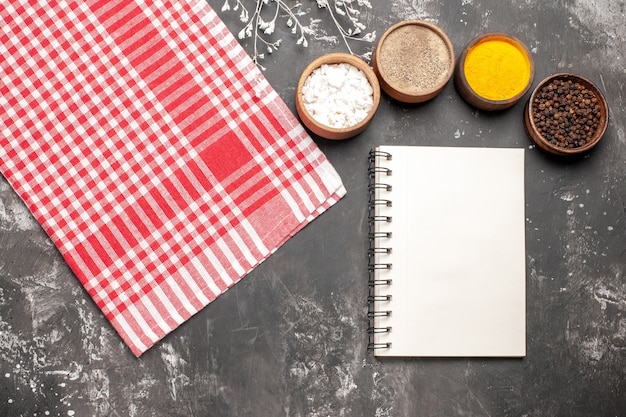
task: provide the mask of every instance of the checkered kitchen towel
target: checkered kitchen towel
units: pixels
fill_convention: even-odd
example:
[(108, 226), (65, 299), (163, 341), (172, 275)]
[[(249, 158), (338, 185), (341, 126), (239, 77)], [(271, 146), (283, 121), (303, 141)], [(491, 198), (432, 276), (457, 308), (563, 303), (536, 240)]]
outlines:
[(11, 0), (0, 4), (0, 170), (43, 227), (93, 299), (136, 356), (140, 354), (228, 289), (284, 243), (287, 239), (343, 196), (345, 190), (336, 172), (205, 0), (85, 0), (75, 1)]

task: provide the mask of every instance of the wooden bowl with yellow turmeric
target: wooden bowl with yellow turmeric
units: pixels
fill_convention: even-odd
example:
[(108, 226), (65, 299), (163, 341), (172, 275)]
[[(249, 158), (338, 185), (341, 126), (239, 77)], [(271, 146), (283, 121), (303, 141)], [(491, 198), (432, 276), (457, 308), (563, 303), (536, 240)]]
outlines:
[(459, 56), (455, 69), (454, 80), (455, 86), (460, 95), (470, 104), (479, 109), (493, 111), (506, 109), (516, 104), (528, 91), (532, 84), (534, 76), (534, 60), (527, 46), (516, 37), (502, 32), (489, 32), (476, 37), (468, 43)]

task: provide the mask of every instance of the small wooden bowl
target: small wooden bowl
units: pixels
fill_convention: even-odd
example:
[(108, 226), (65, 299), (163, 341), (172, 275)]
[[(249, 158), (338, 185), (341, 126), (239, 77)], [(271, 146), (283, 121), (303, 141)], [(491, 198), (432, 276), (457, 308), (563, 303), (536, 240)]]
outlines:
[[(597, 87), (589, 80), (581, 76), (569, 73), (558, 73), (550, 76), (541, 81), (533, 91), (524, 109), (524, 124), (525, 130), (528, 136), (538, 147), (547, 152), (556, 155), (575, 155), (584, 153), (594, 147), (602, 138), (608, 126), (609, 116), (609, 111), (608, 104), (605, 97)], [(599, 107), (599, 119), (594, 133), (584, 145), (573, 147), (563, 147), (554, 144), (540, 133), (541, 131), (536, 124), (534, 118), (534, 105), (535, 101), (540, 94), (543, 88), (556, 80), (569, 81), (577, 83), (592, 92), (597, 99), (597, 104)]]
[[(365, 130), (370, 123), (378, 107), (380, 100), (380, 85), (376, 76), (371, 67), (363, 60), (353, 55), (346, 53), (330, 53), (319, 57), (313, 61), (306, 67), (302, 73), (297, 86), (296, 95), (296, 110), (303, 124), (313, 133), (321, 137), (332, 140), (341, 140), (353, 137)], [(343, 63), (350, 64), (364, 73), (372, 88), (373, 92), (373, 105), (367, 116), (360, 122), (352, 126), (344, 128), (337, 128), (325, 125), (317, 121), (307, 110), (303, 102), (303, 96), (302, 92), (304, 84), (313, 71), (325, 64), (331, 65)]]
[(406, 20), (397, 23), (390, 27), (381, 37), (374, 52), (373, 61), (373, 69), (378, 77), (383, 91), (393, 99), (406, 103), (420, 103), (433, 99), (443, 90), (453, 74), (455, 62), (453, 46), (447, 35), (437, 26), (427, 22), (418, 20)]
[[(521, 100), (531, 87), (534, 76), (534, 61), (532, 55), (526, 45), (514, 36), (501, 32), (488, 32), (480, 35), (471, 40), (462, 51), (457, 61), (454, 76), (455, 87), (463, 99), (471, 105), (482, 110), (492, 111), (503, 110), (511, 107)], [(529, 68), (529, 73), (527, 74), (525, 86), (521, 89), (507, 97), (501, 98), (487, 97), (474, 89), (468, 80), (465, 72), (468, 55), (473, 52), (476, 48), (489, 42), (504, 42), (514, 47), (520, 54), (519, 58), (526, 60)], [(503, 72), (509, 72), (503, 68)]]

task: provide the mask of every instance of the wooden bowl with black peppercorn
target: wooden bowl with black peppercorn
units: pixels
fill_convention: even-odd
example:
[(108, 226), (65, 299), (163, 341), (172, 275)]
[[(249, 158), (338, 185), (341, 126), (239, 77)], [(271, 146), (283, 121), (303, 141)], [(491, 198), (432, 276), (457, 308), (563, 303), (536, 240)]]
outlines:
[(538, 147), (547, 152), (556, 155), (574, 155), (587, 152), (601, 140), (608, 126), (608, 104), (603, 94), (592, 82), (581, 76), (569, 73), (559, 73), (550, 76), (541, 81), (534, 90), (529, 98), (524, 111), (524, 124), (527, 135)]

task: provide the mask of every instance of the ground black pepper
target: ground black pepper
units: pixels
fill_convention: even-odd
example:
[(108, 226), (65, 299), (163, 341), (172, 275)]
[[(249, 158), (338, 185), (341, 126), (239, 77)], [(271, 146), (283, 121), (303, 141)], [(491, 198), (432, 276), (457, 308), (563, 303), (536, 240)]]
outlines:
[(438, 86), (447, 79), (451, 62), (454, 58), (441, 36), (428, 27), (417, 25), (404, 25), (392, 31), (385, 39), (379, 51), (378, 59), (381, 67), (388, 78), (388, 82), (396, 89), (411, 94), (421, 94)]
[(581, 83), (567, 79), (555, 79), (544, 86), (535, 94), (532, 104), (532, 114), (534, 123), (539, 133), (547, 140), (554, 145), (563, 148), (576, 148), (584, 146), (591, 140), (600, 123), (602, 109), (598, 98), (594, 92)]

